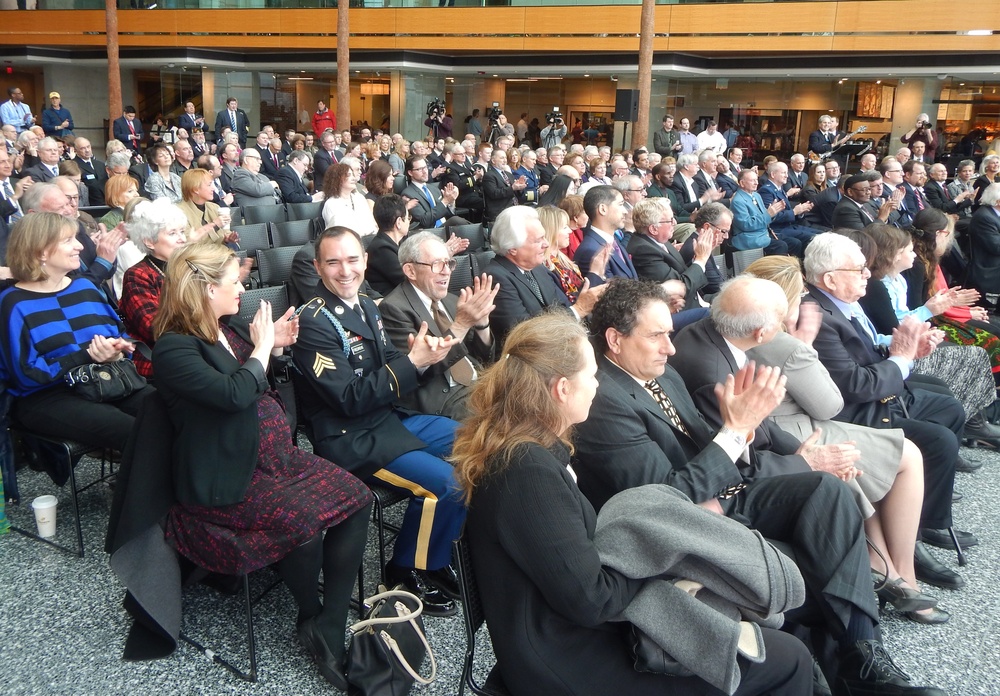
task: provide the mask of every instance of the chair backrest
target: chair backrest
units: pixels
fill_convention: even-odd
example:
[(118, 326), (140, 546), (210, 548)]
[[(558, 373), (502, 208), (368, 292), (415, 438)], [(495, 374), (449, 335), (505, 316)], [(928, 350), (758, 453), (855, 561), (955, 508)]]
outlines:
[(277, 320), (283, 315), (290, 305), (286, 285), (275, 286), (246, 290), (241, 296), (239, 317), (250, 322), (259, 308), (261, 299), (271, 302), (272, 314), (272, 319)]
[(241, 249), (247, 251), (249, 256), (257, 257), (257, 250), (271, 248), (270, 238), (267, 223), (255, 223), (231, 227), (233, 231), (237, 232)]
[(727, 267), (726, 256), (725, 254), (719, 254), (712, 257), (720, 271), (726, 274), (727, 277), (731, 277), (730, 274), (730, 269)]
[(457, 264), (455, 269), (452, 273), (449, 282), (448, 292), (454, 294), (459, 294), (461, 290), (472, 286), (472, 273), (471, 258), (468, 254), (455, 257)]
[(365, 250), (367, 250), (370, 244), (376, 236), (375, 234), (370, 234), (362, 236), (362, 243)]
[(275, 247), (288, 247), (292, 246), (299, 247), (310, 241), (313, 219), (308, 219), (291, 220), (283, 222), (272, 223), (271, 230)]
[(509, 696), (509, 692), (503, 684), (496, 668), (491, 671), (485, 683), (481, 684), (476, 681), (474, 672), (476, 636), (485, 621), (481, 598), (475, 578), (471, 558), (468, 540), (464, 534), (454, 542), (453, 556), (456, 561), (463, 617), (466, 630), (467, 644), (459, 695), (462, 696), (467, 685), (476, 694), (486, 694), (490, 696)]
[(258, 252), (258, 272), (261, 283), (264, 287), (284, 284), (290, 280), (293, 260), (300, 247), (287, 246), (270, 249), (263, 249)]
[(763, 257), (763, 248), (756, 248), (754, 249), (740, 250), (733, 252), (733, 272), (734, 276), (740, 274), (752, 263), (757, 259)]
[(229, 207), (231, 219), (231, 226), (244, 224), (242, 208), (236, 206), (232, 206), (234, 207)]
[(446, 227), (448, 235), (454, 234), (461, 238), (468, 239), (470, 243), (465, 253), (473, 253), (482, 251), (487, 248), (485, 231), (480, 223), (466, 225), (454, 225)]
[(283, 222), (287, 221), (287, 213), (283, 204), (275, 204), (273, 205), (247, 206), (243, 210), (243, 215), (244, 223), (249, 224)]
[(323, 202), (312, 202), (308, 203), (286, 203), (287, 219), (290, 221), (311, 220), (318, 217), (321, 217), (322, 213)]
[(485, 268), (496, 255), (495, 251), (489, 250), (485, 251), (479, 251), (470, 255), (472, 264), (472, 272), (473, 276), (480, 276), (485, 270)]

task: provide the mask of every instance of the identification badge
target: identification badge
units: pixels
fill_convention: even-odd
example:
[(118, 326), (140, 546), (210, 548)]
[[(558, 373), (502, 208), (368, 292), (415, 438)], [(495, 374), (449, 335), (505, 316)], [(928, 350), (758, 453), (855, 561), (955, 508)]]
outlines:
[(88, 174), (83, 178), (86, 180), (92, 180), (96, 179), (96, 176), (93, 174)]

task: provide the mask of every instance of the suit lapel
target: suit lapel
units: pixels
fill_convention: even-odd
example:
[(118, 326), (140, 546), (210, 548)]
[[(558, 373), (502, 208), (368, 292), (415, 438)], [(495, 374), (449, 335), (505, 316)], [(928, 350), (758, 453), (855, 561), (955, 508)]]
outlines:
[[(407, 301), (420, 320), (427, 323), (429, 335), (440, 337), (442, 335), (436, 322), (420, 298), (409, 281), (402, 283), (403, 293)], [(454, 313), (449, 309), (449, 313), (453, 317)]]

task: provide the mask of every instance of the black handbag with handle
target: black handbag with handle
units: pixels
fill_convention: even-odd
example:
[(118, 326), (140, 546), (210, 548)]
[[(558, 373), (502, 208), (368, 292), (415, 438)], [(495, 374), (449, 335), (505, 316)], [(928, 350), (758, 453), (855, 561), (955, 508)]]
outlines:
[[(413, 594), (398, 588), (387, 591), (381, 586), (381, 592), (366, 599), (365, 604), (372, 607), (366, 619), (351, 626), (352, 637), (348, 652), (346, 676), (350, 685), (349, 694), (361, 696), (404, 696), (409, 693), (414, 683), (429, 684), (436, 678), (436, 663), (424, 633), (421, 615), (423, 608), (421, 600)], [(430, 660), (432, 673), (426, 679), (417, 672), (423, 662), (425, 651)]]
[(87, 364), (70, 369), (65, 376), (65, 381), (80, 397), (93, 402), (113, 402), (124, 398), (146, 386), (147, 382), (143, 376), (139, 375), (133, 362), (126, 358), (112, 362)]

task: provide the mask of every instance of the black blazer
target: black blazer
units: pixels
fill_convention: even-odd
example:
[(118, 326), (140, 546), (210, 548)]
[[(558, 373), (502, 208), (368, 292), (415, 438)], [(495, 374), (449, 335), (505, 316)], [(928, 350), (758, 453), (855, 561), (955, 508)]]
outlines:
[(307, 203), (312, 202), (312, 198), (298, 173), (291, 166), (286, 164), (281, 167), (275, 178), (278, 184), (284, 200), (287, 203)]
[(105, 205), (105, 185), (109, 177), (108, 176), (105, 163), (93, 157), (88, 164), (82, 158), (78, 157), (74, 160), (77, 163), (81, 170), (83, 182), (88, 190), (90, 206), (96, 206)]
[(1000, 216), (993, 207), (984, 205), (979, 207), (973, 215), (968, 230), (971, 248), (971, 261), (969, 269), (969, 284), (984, 293), (1000, 293)]
[[(240, 148), (243, 149), (246, 147), (247, 137), (249, 130), (249, 120), (247, 114), (243, 109), (237, 108), (235, 113), (237, 126), (236, 131)], [(226, 128), (232, 128), (228, 109), (224, 109), (217, 114), (214, 133), (217, 140), (221, 139), (222, 131)]]
[[(872, 208), (867, 208), (863, 211), (855, 202), (844, 195), (834, 208), (831, 219), (831, 227), (835, 229), (840, 228), (847, 228), (859, 230), (877, 220), (877, 216), (873, 214)], [(864, 212), (868, 213), (867, 217)]]
[(690, 436), (674, 428), (652, 396), (632, 377), (601, 355), (597, 360), (599, 386), (588, 417), (574, 432), (575, 458), (574, 469), (577, 473), (580, 488), (598, 511), (616, 492), (652, 483), (669, 485), (681, 491), (696, 503), (716, 497), (720, 491), (743, 480), (742, 474), (723, 449), (712, 441), (716, 433), (698, 412), (677, 372), (669, 365), (658, 381), (673, 403)]
[(570, 453), (559, 443), (548, 450), (534, 443), (518, 448), (507, 463), (475, 489), (465, 526), (474, 568), (500, 674), (512, 695), (573, 696), (614, 693), (644, 696), (667, 693), (670, 682), (662, 676), (635, 671), (620, 624), (607, 623), (627, 606), (641, 585), (602, 565), (593, 542), (596, 524), (595, 510), (580, 492), (567, 469)]
[(888, 403), (881, 403), (880, 399), (902, 394), (905, 387), (901, 372), (896, 365), (876, 355), (864, 344), (851, 323), (826, 295), (812, 286), (807, 286), (809, 290), (807, 301), (815, 301), (823, 312), (821, 328), (813, 346), (830, 375), (841, 392), (846, 406), (834, 419), (875, 427), (888, 427), (891, 412)]
[[(725, 381), (728, 374), (735, 374), (738, 370), (735, 360), (724, 340), (707, 317), (682, 329), (675, 338), (676, 354), (670, 358), (672, 365), (682, 377), (695, 405), (708, 423), (714, 428), (721, 428), (722, 422), (717, 399), (714, 393), (715, 385)], [(751, 467), (743, 471), (745, 476), (753, 479), (787, 474), (809, 472), (810, 468), (803, 458), (795, 453), (800, 444), (796, 439), (766, 419), (755, 431), (755, 437), (751, 447)]]
[(405, 428), (400, 417), (413, 413), (394, 406), (395, 402), (418, 387), (418, 373), (412, 362), (392, 345), (384, 331), (378, 306), (366, 296), (358, 296), (365, 320), (320, 283), (315, 287), (315, 296), (300, 311), (300, 333), (293, 355), (302, 414), (312, 429), (316, 453), (365, 479), (402, 454), (427, 446)]
[(448, 218), (455, 214), (442, 203), (441, 196), (438, 185), (431, 183), (425, 184), (434, 201), (433, 207), (421, 188), (417, 184), (410, 182), (400, 194), (405, 198), (418, 201), (416, 205), (410, 209), (411, 221), (410, 230), (434, 228), (438, 219)]
[(928, 180), (924, 187), (924, 192), (929, 203), (932, 207), (937, 208), (946, 213), (952, 214), (972, 206), (972, 198), (968, 198), (958, 203), (954, 201), (952, 196), (945, 185), (933, 180)]
[(496, 308), (492, 311), (490, 321), (497, 341), (501, 346), (507, 334), (516, 324), (540, 313), (546, 308), (560, 306), (568, 308), (570, 304), (565, 294), (558, 286), (550, 273), (541, 264), (530, 272), (538, 283), (543, 302), (538, 301), (524, 277), (524, 273), (507, 258), (498, 256), (490, 261), (485, 271), (500, 287), (494, 302)]
[[(443, 415), (459, 419), (464, 408), (456, 408), (456, 401), (464, 402), (471, 389), (461, 384), (451, 386), (445, 373), (456, 363), (467, 356), (480, 373), (483, 365), (493, 360), (493, 343), (487, 345), (480, 340), (475, 330), (469, 330), (463, 342), (452, 347), (446, 359), (427, 368), (420, 376), (420, 388), (402, 398), (401, 403), (417, 412), (433, 415)], [(411, 334), (416, 335), (422, 322), (426, 322), (429, 335), (440, 337), (444, 335), (409, 281), (405, 281), (385, 297), (379, 308), (382, 314), (386, 332), (393, 343), (403, 354), (408, 352), (407, 338)], [(450, 293), (441, 301), (448, 315), (454, 320), (457, 310), (458, 298)]]
[[(256, 360), (249, 360), (242, 366), (220, 343), (210, 344), (195, 336), (167, 333), (157, 340), (152, 351), (157, 373), (157, 389), (166, 402), (174, 429), (173, 455), (175, 490), (178, 501), (187, 504), (217, 506), (234, 504), (242, 501), (256, 465), (259, 431), (257, 401), (268, 385), (263, 366)], [(229, 324), (249, 342), (248, 326), (236, 317)]]
[(699, 306), (697, 294), (707, 283), (704, 270), (697, 264), (686, 264), (679, 251), (669, 243), (661, 247), (656, 241), (646, 235), (637, 233), (631, 236), (627, 249), (639, 278), (661, 283), (666, 280), (675, 279), (683, 281), (687, 290), (685, 307), (689, 309)]
[(484, 200), (484, 221), (494, 221), (500, 212), (507, 208), (517, 204), (516, 194), (512, 186), (513, 180), (511, 174), (506, 175), (509, 181), (505, 182), (503, 176), (494, 167), (490, 167), (483, 176), (482, 185)]
[(697, 209), (701, 206), (700, 195), (697, 191), (697, 184), (692, 184), (695, 191), (695, 196), (693, 199), (688, 191), (681, 174), (677, 173), (674, 178), (671, 187), (675, 194), (680, 209), (683, 209), (689, 216), (689, 220)]
[(338, 162), (339, 158), (335, 159), (331, 154), (321, 147), (314, 153), (313, 161), (314, 181), (316, 181), (316, 190), (322, 190), (324, 180), (327, 169)]
[(385, 232), (378, 232), (371, 241), (367, 249), (368, 258), (366, 276), (368, 283), (383, 296), (387, 295), (403, 282), (405, 278), (398, 257), (399, 246)]
[(263, 149), (255, 146), (262, 158), (262, 166), (259, 172), (274, 182), (277, 179), (278, 171), (284, 164), (284, 157), (283, 153), (277, 153), (278, 161), (278, 166), (276, 167), (272, 158), (272, 154), (268, 146)]

